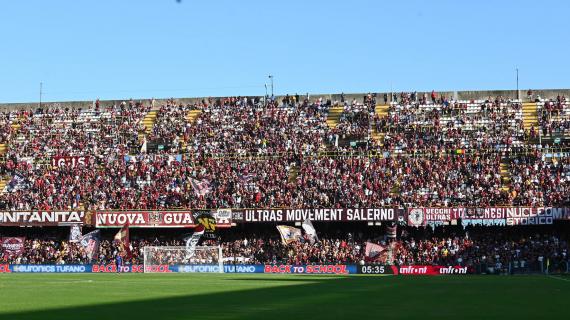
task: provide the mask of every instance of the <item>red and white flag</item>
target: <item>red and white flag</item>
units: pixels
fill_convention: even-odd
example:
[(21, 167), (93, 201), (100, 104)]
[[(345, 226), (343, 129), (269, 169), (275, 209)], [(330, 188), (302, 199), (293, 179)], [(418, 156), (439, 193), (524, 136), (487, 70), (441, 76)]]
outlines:
[(192, 178), (190, 182), (192, 187), (194, 191), (197, 196), (203, 196), (211, 192), (210, 182), (208, 180), (204, 179), (201, 181)]
[(387, 248), (381, 245), (369, 242), (366, 242), (365, 253), (365, 259), (366, 261), (370, 261), (385, 262), (387, 258), (387, 252), (388, 254)]
[(119, 253), (127, 259), (130, 259), (132, 255), (131, 254), (130, 246), (129, 233), (129, 228), (128, 224), (125, 224), (115, 236), (114, 239), (115, 244), (119, 249), (121, 253)]

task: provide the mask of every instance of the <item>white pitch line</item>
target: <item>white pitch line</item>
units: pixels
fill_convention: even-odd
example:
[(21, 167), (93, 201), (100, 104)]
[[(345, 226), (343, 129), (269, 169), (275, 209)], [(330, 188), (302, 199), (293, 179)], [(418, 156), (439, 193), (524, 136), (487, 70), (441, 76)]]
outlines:
[(568, 279), (556, 276), (550, 275), (548, 275), (548, 277), (554, 279), (567, 282), (570, 282), (570, 279)]

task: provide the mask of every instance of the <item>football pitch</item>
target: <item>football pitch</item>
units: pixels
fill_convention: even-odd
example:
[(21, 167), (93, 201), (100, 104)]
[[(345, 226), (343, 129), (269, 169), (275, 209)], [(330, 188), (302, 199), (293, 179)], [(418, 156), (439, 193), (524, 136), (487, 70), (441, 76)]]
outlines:
[(378, 276), (249, 275), (229, 274), (24, 274), (0, 274), (0, 319), (155, 319), (300, 319), (530, 319), (565, 319), (570, 313), (570, 277), (556, 276), (440, 276), (430, 277)]

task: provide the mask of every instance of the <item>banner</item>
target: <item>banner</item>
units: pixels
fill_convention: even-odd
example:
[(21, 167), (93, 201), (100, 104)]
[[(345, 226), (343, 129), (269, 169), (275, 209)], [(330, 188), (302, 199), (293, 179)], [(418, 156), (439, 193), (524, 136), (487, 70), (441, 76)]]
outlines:
[(83, 224), (84, 220), (85, 212), (81, 211), (0, 211), (0, 226), (69, 226), (73, 224)]
[(396, 267), (397, 271), (395, 274), (404, 275), (462, 275), (470, 273), (468, 267), (456, 266), (427, 266), (411, 265), (406, 266), (402, 266)]
[[(388, 274), (409, 276), (424, 275), (462, 275), (471, 274), (475, 271), (467, 267), (457, 266), (431, 266), (411, 265), (401, 266), (373, 265), (369, 264), (363, 265), (326, 264), (322, 265), (303, 265), (273, 264), (263, 265), (259, 264), (231, 265), (223, 265), (224, 273), (259, 273), (282, 274), (323, 274), (336, 275), (359, 274)], [(117, 268), (115, 264), (44, 265), (28, 265), (0, 264), (0, 273), (117, 273)], [(124, 273), (141, 273), (145, 272), (162, 273), (219, 273), (219, 266), (206, 264), (196, 265), (150, 265), (145, 267), (141, 264), (123, 265), (120, 271)]]
[(10, 265), (11, 272), (16, 273), (86, 273), (91, 272), (91, 265)]
[(408, 208), (408, 225), (413, 226), (421, 226), (430, 225), (435, 226), (442, 225), (446, 225), (450, 224), (452, 220), (456, 220), (460, 218), (465, 210), (464, 208)]
[[(326, 209), (258, 209), (244, 210), (243, 216), (243, 222), (302, 222), (306, 220), (317, 221), (395, 221), (397, 209), (391, 208), (384, 208), (342, 209), (328, 208)], [(234, 217), (239, 217), (239, 215), (234, 215)]]
[(21, 255), (24, 251), (25, 247), (24, 248), (25, 242), (25, 237), (4, 237), (2, 238), (1, 239), (1, 246), (2, 250), (6, 253), (6, 255), (10, 257), (13, 256), (17, 256)]
[(521, 225), (548, 225), (553, 224), (552, 210), (545, 210), (545, 208), (507, 208), (506, 215), (506, 223), (508, 226)]
[[(188, 273), (219, 273), (219, 265), (207, 265), (179, 265), (171, 267), (172, 270), (176, 270), (173, 272)], [(264, 273), (264, 265), (223, 265), (223, 273)]]
[(329, 265), (264, 265), (264, 273), (285, 274), (353, 274), (357, 273), (357, 269), (355, 265), (338, 265), (333, 264)]
[(570, 208), (563, 208), (549, 207), (545, 207), (544, 209), (549, 212), (552, 216), (554, 220), (570, 220)]
[(421, 208), (410, 208), (412, 209), (407, 209), (407, 225), (416, 227), (425, 226), (426, 224), (426, 220), (424, 216), (424, 210)]
[(494, 226), (506, 226), (506, 213), (505, 208), (494, 208), (467, 208), (463, 211), (463, 215), (461, 217), (461, 222), (463, 226), (471, 225)]
[(570, 210), (566, 208), (561, 208), (539, 207), (535, 208), (529, 207), (495, 207), (463, 208), (410, 208), (407, 210), (408, 216), (407, 221), (409, 226), (421, 226), (430, 225), (434, 226), (452, 224), (460, 219), (463, 226), (472, 225), (500, 226), (529, 225), (535, 225), (552, 224), (554, 220), (570, 219)]
[[(136, 264), (134, 265), (123, 265), (119, 268), (121, 273), (144, 273), (146, 269), (150, 272), (159, 273), (167, 273), (176, 272), (171, 270), (172, 267), (167, 265), (155, 265), (149, 266), (145, 269), (143, 264)], [(91, 266), (91, 272), (96, 273), (117, 273), (117, 266), (114, 264), (95, 264)]]
[[(162, 227), (177, 228), (195, 228), (198, 224), (192, 211), (97, 211), (95, 214), (95, 226), (99, 228), (104, 227), (112, 227), (119, 228), (126, 224), (133, 228), (141, 227), (146, 228), (158, 228)], [(213, 215), (216, 220), (216, 227), (221, 228), (231, 227), (231, 217), (226, 212), (217, 210)]]
[[(0, 265), (0, 272), (27, 273), (117, 273), (117, 268), (115, 264), (106, 264), (102, 265), (96, 264), (93, 265), (89, 264), (79, 264), (77, 265), (4, 265), (4, 270), (2, 270), (2, 265)], [(124, 273), (143, 273), (145, 270), (143, 264), (138, 264), (136, 265), (122, 265), (120, 271)], [(168, 273), (175, 272), (172, 266), (164, 265), (157, 265), (153, 266), (147, 266), (147, 270), (157, 273)]]
[(57, 168), (64, 165), (67, 166), (75, 167), (79, 165), (84, 165), (88, 163), (89, 161), (89, 156), (55, 156), (53, 157), (52, 158), (52, 166), (53, 168)]
[[(357, 269), (357, 265), (338, 265), (334, 264), (328, 265), (268, 265), (256, 264), (234, 265), (223, 265), (223, 271), (226, 273), (253, 273), (294, 274), (328, 274), (332, 275), (345, 274), (355, 274), (360, 273)], [(60, 265), (16, 265), (0, 264), (0, 273), (117, 273), (117, 268), (115, 264), (98, 264)], [(219, 273), (219, 265), (148, 265), (136, 264), (134, 265), (122, 265), (120, 271), (123, 273), (141, 273), (145, 272), (162, 273)]]

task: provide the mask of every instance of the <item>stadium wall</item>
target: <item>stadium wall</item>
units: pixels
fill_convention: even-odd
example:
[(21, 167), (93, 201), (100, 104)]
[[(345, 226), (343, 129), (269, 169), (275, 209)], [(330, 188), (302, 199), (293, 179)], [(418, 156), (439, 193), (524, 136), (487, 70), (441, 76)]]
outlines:
[[(510, 98), (519, 98), (525, 100), (527, 99), (526, 90), (498, 90), (476, 91), (437, 91), (438, 97), (442, 95), (460, 100), (472, 100), (485, 99), (489, 97), (493, 97), (502, 96)], [(42, 102), (42, 106), (47, 107), (60, 107), (73, 109), (82, 108), (88, 108), (94, 105), (94, 100), (90, 101), (76, 101), (54, 102)], [(570, 89), (533, 89), (533, 95), (539, 95), (543, 98), (554, 98), (561, 94), (570, 98)], [(35, 109), (39, 106), (39, 102), (30, 102), (28, 103), (0, 103), (0, 111), (31, 109)], [(340, 101), (341, 93), (333, 94), (310, 94), (311, 99), (321, 97), (335, 101)], [(176, 102), (184, 104), (198, 102), (209, 97), (196, 97), (192, 98), (175, 98)], [(345, 95), (345, 100), (348, 101), (355, 99), (362, 103), (363, 97), (369, 93), (351, 93)], [(120, 100), (101, 100), (101, 106), (119, 104), (124, 101), (128, 101), (130, 99), (124, 99)], [(389, 92), (376, 92), (378, 104), (383, 103), (383, 95), (386, 93), (390, 96)], [(167, 99), (155, 99), (155, 106), (159, 106), (166, 103)], [(134, 101), (148, 101), (152, 98), (133, 98)], [(283, 96), (276, 96), (280, 102)], [(418, 91), (418, 95), (423, 95), (424, 92)], [(299, 95), (304, 97), (306, 93), (299, 93)], [(431, 92), (427, 92), (429, 97)], [(219, 97), (211, 97), (215, 99)]]

